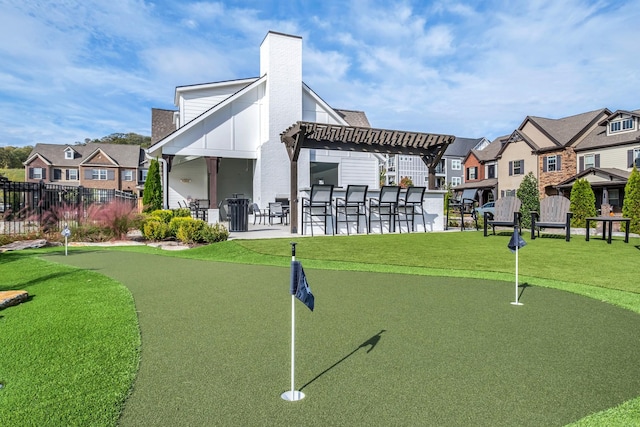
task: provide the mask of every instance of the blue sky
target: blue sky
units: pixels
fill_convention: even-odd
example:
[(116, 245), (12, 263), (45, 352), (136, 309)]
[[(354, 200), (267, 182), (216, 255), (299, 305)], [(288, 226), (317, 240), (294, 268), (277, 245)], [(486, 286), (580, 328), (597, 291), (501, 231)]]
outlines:
[(303, 37), (303, 80), (332, 107), (365, 111), (373, 127), (450, 134), (463, 137), (495, 137), (513, 132), (527, 115), (558, 118), (602, 108), (630, 110), (640, 109), (639, 8), (634, 0), (550, 0), (394, 1), (360, 0), (348, 1), (256, 0), (236, 1), (54, 0), (48, 1), (0, 0), (0, 146), (42, 143), (69, 144), (122, 131), (150, 135), (151, 107), (172, 109), (176, 86), (252, 77), (259, 75), (259, 46), (269, 29)]

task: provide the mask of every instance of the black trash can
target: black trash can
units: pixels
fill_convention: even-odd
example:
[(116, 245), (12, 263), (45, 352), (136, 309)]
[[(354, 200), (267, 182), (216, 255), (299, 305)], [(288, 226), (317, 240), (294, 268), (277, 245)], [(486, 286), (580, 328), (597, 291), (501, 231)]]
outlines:
[(248, 214), (249, 200), (244, 198), (228, 198), (227, 201), (229, 210), (230, 222), (230, 227), (229, 231), (240, 232), (248, 231)]

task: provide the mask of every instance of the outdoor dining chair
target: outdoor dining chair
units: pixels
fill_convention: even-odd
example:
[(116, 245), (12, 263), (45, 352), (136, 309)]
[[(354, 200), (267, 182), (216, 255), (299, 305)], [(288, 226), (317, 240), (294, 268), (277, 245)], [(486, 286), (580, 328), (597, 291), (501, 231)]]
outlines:
[(256, 220), (259, 220), (258, 223), (261, 224), (265, 221), (265, 217), (269, 216), (268, 215), (268, 211), (266, 212), (262, 211), (257, 203), (252, 203), (251, 206), (251, 210), (253, 214), (254, 218), (253, 225), (257, 224), (256, 223)]
[(333, 216), (332, 199), (334, 186), (326, 184), (313, 184), (311, 190), (310, 198), (302, 198), (302, 233), (304, 236), (305, 225), (309, 224), (311, 228), (311, 234), (313, 237), (314, 218), (321, 218), (325, 234), (329, 233), (327, 229), (329, 223), (331, 226), (332, 234), (336, 234), (333, 225)]
[[(339, 223), (345, 223), (348, 236), (350, 227), (348, 223), (353, 222), (355, 216), (356, 229), (356, 233), (359, 233), (360, 229), (360, 217), (364, 218), (365, 231), (369, 232), (366, 210), (366, 198), (368, 187), (368, 185), (348, 185), (345, 197), (335, 199), (336, 206), (335, 207), (336, 214), (335, 215), (336, 229), (339, 233)], [(343, 214), (343, 220), (339, 219)]]
[[(423, 200), (426, 187), (412, 187), (414, 186), (408, 188), (405, 197), (400, 199), (398, 207), (398, 210), (400, 214), (404, 215), (404, 219), (407, 226), (408, 231), (415, 231), (415, 221), (416, 209), (418, 209), (424, 226), (424, 219)], [(409, 220), (411, 224), (411, 228), (409, 228)], [(427, 231), (425, 225), (425, 232)]]
[(282, 203), (278, 202), (270, 202), (268, 210), (269, 224), (272, 225), (274, 218), (278, 218), (281, 224), (287, 224), (287, 216), (285, 211), (283, 208)]
[(369, 198), (369, 232), (371, 231), (371, 227), (374, 220), (374, 214), (377, 216), (381, 234), (383, 233), (383, 221), (389, 221), (389, 231), (394, 233), (395, 229), (396, 221), (398, 218), (398, 205), (400, 190), (400, 186), (382, 186), (380, 193), (379, 198)]
[(516, 227), (521, 228), (521, 215), (520, 210), (521, 204), (521, 200), (515, 196), (506, 196), (497, 200), (495, 204), (495, 214), (488, 212), (484, 212), (484, 236), (488, 237), (488, 226), (492, 227), (493, 234), (495, 234), (495, 226), (510, 227)]

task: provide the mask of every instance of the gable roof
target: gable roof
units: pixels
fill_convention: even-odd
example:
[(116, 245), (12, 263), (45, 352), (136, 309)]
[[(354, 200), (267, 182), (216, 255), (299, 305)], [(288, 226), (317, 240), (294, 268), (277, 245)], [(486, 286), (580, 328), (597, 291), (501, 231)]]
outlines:
[(608, 123), (622, 115), (627, 115), (637, 118), (640, 122), (640, 110), (628, 111), (619, 110), (609, 115), (610, 116), (598, 123), (598, 127), (585, 137), (575, 148), (576, 152), (620, 145), (633, 144), (640, 144), (640, 129), (628, 132), (619, 132), (607, 135), (607, 127)]
[[(570, 145), (586, 132), (595, 121), (604, 114), (608, 114), (608, 110), (605, 108), (558, 119), (551, 119), (540, 117), (528, 116), (518, 130), (522, 130), (528, 121), (532, 124), (552, 141), (556, 147), (565, 147)], [(555, 147), (547, 147), (552, 149)]]
[[(33, 156), (40, 156), (53, 166), (70, 167), (80, 165), (92, 156), (99, 150), (113, 160), (115, 164), (121, 167), (132, 168), (136, 168), (139, 166), (141, 157), (141, 149), (139, 145), (110, 144), (102, 143), (90, 143), (74, 145), (48, 144), (38, 143), (34, 147), (30, 155), (25, 164), (31, 163)], [(73, 149), (76, 153), (74, 159), (66, 159), (64, 153), (69, 148)]]
[(481, 150), (472, 150), (472, 152), (476, 157), (480, 163), (485, 163), (489, 161), (493, 161), (497, 160), (497, 156), (501, 149), (508, 139), (510, 135), (505, 135), (495, 138), (488, 146)]
[(627, 171), (615, 168), (597, 168), (593, 167), (585, 170), (562, 182), (554, 186), (557, 188), (562, 188), (566, 189), (571, 187), (575, 181), (588, 175), (596, 175), (602, 179), (599, 181), (590, 181), (591, 186), (605, 186), (614, 184), (621, 185), (625, 185), (631, 173)]

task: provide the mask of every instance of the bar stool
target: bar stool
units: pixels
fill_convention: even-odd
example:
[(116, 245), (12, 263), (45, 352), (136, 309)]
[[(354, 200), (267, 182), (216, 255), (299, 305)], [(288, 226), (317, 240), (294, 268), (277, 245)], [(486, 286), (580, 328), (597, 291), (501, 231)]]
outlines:
[(323, 218), (324, 233), (327, 234), (327, 217), (331, 224), (332, 234), (335, 234), (335, 230), (333, 226), (333, 208), (332, 210), (333, 185), (317, 184), (313, 184), (311, 190), (310, 198), (302, 198), (302, 233), (304, 236), (305, 224), (310, 224), (311, 228), (311, 234), (313, 237), (313, 218), (318, 217)]
[[(408, 187), (405, 198), (400, 200), (398, 209), (400, 213), (404, 214), (405, 223), (406, 223), (408, 231), (415, 231), (415, 209), (419, 206), (424, 226), (424, 219), (423, 200), (426, 187)], [(411, 229), (409, 229), (409, 217), (411, 221)], [(425, 233), (426, 231), (426, 225), (425, 227)]]
[[(336, 229), (339, 233), (339, 223), (346, 223), (347, 234), (349, 235), (349, 217), (355, 216), (356, 226), (356, 233), (359, 233), (360, 227), (360, 216), (364, 217), (365, 225), (365, 231), (369, 232), (366, 210), (366, 196), (368, 188), (368, 185), (348, 185), (345, 198), (336, 198), (336, 204), (335, 208), (336, 212), (335, 219), (336, 225)], [(340, 221), (340, 214), (344, 214), (344, 219)]]
[(371, 231), (371, 227), (373, 220), (373, 214), (377, 212), (381, 235), (383, 232), (383, 216), (388, 218), (390, 232), (395, 231), (395, 225), (398, 218), (398, 203), (400, 191), (400, 186), (382, 186), (379, 198), (369, 198), (369, 232)]

